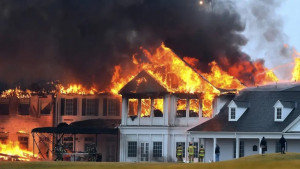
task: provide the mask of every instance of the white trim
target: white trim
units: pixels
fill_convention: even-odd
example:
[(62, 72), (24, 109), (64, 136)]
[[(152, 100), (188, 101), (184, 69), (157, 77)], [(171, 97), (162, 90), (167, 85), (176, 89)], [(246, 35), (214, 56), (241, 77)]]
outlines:
[(300, 120), (300, 114), (296, 119), (289, 124), (282, 132), (286, 133), (284, 132), (286, 132), (294, 125)]

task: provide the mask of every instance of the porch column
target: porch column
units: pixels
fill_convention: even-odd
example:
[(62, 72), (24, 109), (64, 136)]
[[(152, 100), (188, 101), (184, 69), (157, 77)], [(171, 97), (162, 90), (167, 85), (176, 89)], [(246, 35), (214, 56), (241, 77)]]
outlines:
[(126, 125), (128, 114), (128, 99), (126, 97), (122, 97), (122, 112), (121, 110), (122, 114), (122, 120), (121, 118), (122, 122), (122, 125)]
[(215, 152), (217, 142), (216, 138), (213, 138), (213, 161), (215, 162), (216, 157)]
[(236, 146), (235, 144), (236, 148), (235, 146), (236, 150), (236, 159), (240, 158), (239, 157), (239, 147), (240, 139), (238, 138), (236, 138)]
[(259, 138), (258, 146), (259, 154), (262, 154), (262, 150), (260, 146), (261, 138)]

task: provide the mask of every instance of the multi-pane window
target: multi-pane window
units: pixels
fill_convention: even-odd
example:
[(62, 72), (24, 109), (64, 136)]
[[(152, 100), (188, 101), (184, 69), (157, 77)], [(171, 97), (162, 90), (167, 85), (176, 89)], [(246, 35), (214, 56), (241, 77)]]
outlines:
[(19, 99), (18, 112), (20, 115), (29, 115), (30, 101), (30, 99)]
[(128, 101), (129, 105), (128, 108), (128, 116), (137, 116), (138, 112), (138, 99), (129, 99)]
[[(185, 157), (185, 142), (176, 142), (176, 148), (180, 145), (181, 145), (183, 152), (183, 157)], [(176, 151), (176, 153), (177, 153), (177, 152)]]
[(98, 110), (99, 100), (97, 99), (82, 99), (82, 115), (85, 116), (98, 116)]
[(61, 101), (61, 115), (77, 115), (77, 98), (70, 99), (66, 99), (62, 98)]
[(104, 98), (103, 101), (103, 116), (120, 116), (120, 100), (116, 98)]
[(65, 149), (68, 151), (73, 152), (73, 137), (64, 137), (63, 142), (64, 140), (64, 144), (63, 144)]
[(162, 157), (162, 142), (153, 142), (153, 157)]
[(89, 151), (90, 148), (95, 145), (95, 138), (93, 137), (85, 137), (84, 140), (85, 144), (84, 142), (84, 150), (85, 152)]
[(9, 100), (7, 99), (0, 99), (0, 115), (9, 115)]
[(282, 117), (282, 109), (280, 108), (275, 109), (277, 110), (276, 120), (277, 119), (281, 119)]
[(190, 102), (189, 111), (189, 117), (198, 117), (199, 115), (200, 104), (198, 99), (190, 99), (189, 102)]
[(154, 117), (163, 117), (163, 99), (154, 99), (153, 102), (153, 113)]
[(150, 117), (151, 111), (151, 99), (141, 99), (141, 117)]
[(186, 106), (187, 100), (185, 99), (178, 99), (177, 102), (177, 106), (176, 117), (186, 117)]
[(73, 107), (74, 109), (73, 104), (73, 99), (66, 99), (66, 115), (73, 115)]
[(235, 119), (236, 115), (236, 109), (235, 108), (231, 108), (230, 117), (231, 119)]
[(20, 143), (20, 148), (22, 149), (26, 149), (27, 151), (28, 147), (28, 137), (26, 136), (19, 136), (18, 139), (19, 145)]
[[(240, 141), (239, 144), (239, 157), (244, 157), (244, 141)], [(233, 141), (233, 158), (236, 158), (236, 141)]]
[(137, 142), (133, 141), (129, 141), (128, 144), (128, 157), (137, 157)]
[(52, 107), (51, 101), (41, 100), (39, 105), (40, 107), (40, 114), (45, 115), (50, 115)]

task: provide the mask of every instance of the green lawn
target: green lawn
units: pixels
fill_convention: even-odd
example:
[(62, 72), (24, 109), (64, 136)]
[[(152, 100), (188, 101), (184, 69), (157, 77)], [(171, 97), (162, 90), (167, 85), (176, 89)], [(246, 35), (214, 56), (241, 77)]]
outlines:
[(279, 154), (269, 154), (264, 156), (258, 155), (251, 156), (235, 160), (213, 163), (204, 163), (206, 164), (198, 163), (189, 164), (179, 163), (107, 163), (85, 162), (0, 162), (0, 169), (181, 169), (185, 168), (192, 169), (286, 169), (300, 169), (300, 153), (288, 153), (283, 155)]

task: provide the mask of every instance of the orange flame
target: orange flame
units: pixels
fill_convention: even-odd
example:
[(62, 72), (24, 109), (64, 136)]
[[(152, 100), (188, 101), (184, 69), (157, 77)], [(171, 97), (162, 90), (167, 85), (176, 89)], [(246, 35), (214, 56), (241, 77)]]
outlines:
[(33, 92), (27, 89), (24, 91), (19, 88), (21, 87), (17, 87), (14, 89), (9, 89), (2, 92), (1, 95), (2, 98), (6, 98), (8, 97), (15, 96), (19, 98), (30, 98), (32, 93)]
[(58, 86), (57, 84), (57, 87), (59, 91), (59, 93), (64, 94), (71, 94), (88, 95), (93, 95), (97, 93), (99, 93), (96, 88), (92, 87), (91, 89), (87, 89), (80, 84), (69, 84), (67, 89), (63, 85), (59, 84)]
[[(141, 47), (142, 51), (148, 60), (147, 62), (137, 58), (136, 53), (132, 58), (133, 62), (137, 67), (132, 74), (121, 78), (120, 75), (121, 69), (120, 65), (116, 66), (112, 81), (111, 92), (116, 94), (124, 85), (134, 78), (133, 74), (135, 75), (138, 71), (144, 70), (150, 74), (163, 86), (171, 93), (182, 93), (201, 94), (203, 116), (208, 117), (212, 116), (212, 103), (215, 97), (221, 93), (219, 89), (233, 89), (240, 90), (246, 87), (235, 77), (239, 77), (239, 71), (245, 71), (250, 74), (255, 74), (255, 78), (260, 79), (256, 82), (262, 84), (264, 83), (278, 81), (278, 79), (272, 71), (264, 67), (262, 63), (258, 62), (253, 66), (251, 62), (243, 62), (239, 65), (234, 65), (228, 69), (228, 73), (224, 71), (218, 66), (216, 62), (212, 62), (208, 65), (211, 67), (211, 73), (203, 73), (196, 68), (198, 60), (194, 58), (185, 57), (183, 60), (179, 57), (169, 48), (162, 43), (161, 46), (152, 52)], [(186, 103), (178, 102), (178, 108), (185, 108)], [(196, 107), (192, 107), (193, 110), (197, 110)], [(143, 78), (138, 81), (143, 81)], [(232, 92), (235, 90), (229, 90)]]
[(294, 60), (295, 64), (292, 74), (292, 81), (299, 81), (300, 79), (300, 58), (299, 57), (295, 57)]
[(0, 142), (0, 159), (6, 160), (10, 160), (10, 158), (14, 157), (16, 161), (17, 160), (26, 161), (30, 161), (31, 158), (36, 158), (36, 156), (34, 156), (33, 157), (32, 152), (25, 150), (21, 149), (20, 146), (19, 142), (14, 142), (10, 141), (6, 144)]

